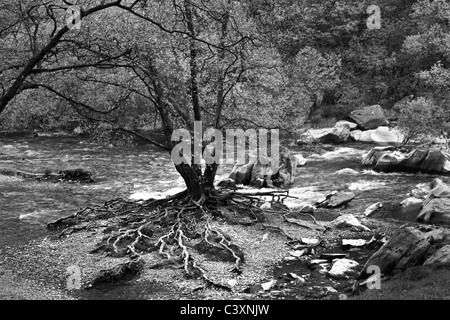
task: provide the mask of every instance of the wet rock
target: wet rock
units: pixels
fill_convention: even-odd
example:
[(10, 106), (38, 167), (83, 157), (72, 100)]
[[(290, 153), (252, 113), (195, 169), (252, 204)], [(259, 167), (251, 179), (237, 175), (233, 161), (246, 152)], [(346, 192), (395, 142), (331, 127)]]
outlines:
[(360, 222), (354, 215), (350, 214), (345, 214), (341, 216), (330, 222), (328, 226), (341, 229), (344, 228), (350, 228), (354, 229), (358, 231), (369, 231), (371, 230), (367, 227), (361, 224)]
[(359, 247), (361, 247), (365, 245), (366, 244), (366, 240), (362, 239), (343, 239), (342, 242), (342, 246)]
[(353, 260), (349, 259), (338, 259), (338, 260), (334, 262), (331, 269), (328, 273), (331, 277), (337, 278), (339, 279), (346, 278), (350, 275), (352, 275), (356, 273), (355, 268), (359, 267), (359, 263)]
[(374, 148), (367, 153), (362, 160), (363, 165), (373, 166), (373, 170), (384, 172), (419, 172), (431, 174), (441, 174), (445, 175), (450, 173), (450, 155), (443, 151), (438, 149), (422, 149), (414, 150), (408, 153), (388, 148)]
[(412, 227), (403, 227), (394, 234), (392, 238), (381, 247), (377, 252), (372, 255), (366, 263), (360, 275), (360, 278), (365, 277), (367, 268), (370, 266), (378, 266), (382, 274), (387, 274), (391, 272), (395, 269), (399, 269), (403, 270), (422, 263), (424, 257), (430, 248), (430, 243), (421, 231)]
[(450, 245), (446, 245), (438, 250), (430, 257), (425, 261), (424, 265), (437, 264), (446, 264), (450, 263)]
[(383, 126), (373, 130), (369, 130), (365, 131), (357, 130), (351, 132), (350, 136), (354, 141), (372, 143), (382, 145), (399, 145), (404, 139), (404, 135), (396, 129), (391, 129), (388, 127)]
[(372, 215), (374, 212), (380, 208), (382, 208), (382, 203), (380, 202), (373, 204), (366, 208), (364, 212), (364, 215), (368, 217)]
[(359, 175), (359, 172), (353, 169), (347, 168), (343, 169), (337, 171), (332, 174), (334, 175)]
[(301, 154), (296, 154), (294, 155), (295, 161), (295, 163), (296, 167), (300, 167), (306, 165), (307, 161)]
[(328, 144), (328, 143), (333, 144), (338, 144), (346, 142), (350, 136), (350, 129), (348, 125), (339, 125), (339, 126), (331, 128), (311, 129), (301, 135), (297, 141), (297, 144), (317, 143), (318, 142)]
[(335, 125), (335, 127), (344, 126), (348, 126), (350, 130), (354, 130), (356, 129), (358, 125), (356, 123), (348, 121), (342, 120), (338, 121)]
[(421, 210), (417, 219), (418, 221), (422, 221), (427, 223), (440, 224), (450, 224), (450, 198), (434, 198), (424, 203), (422, 210)]
[(310, 266), (322, 264), (326, 264), (328, 263), (328, 259), (313, 259), (309, 261), (308, 264)]
[(382, 107), (378, 105), (374, 105), (364, 108), (355, 110), (350, 113), (349, 117), (355, 122), (356, 122), (361, 129), (366, 130), (375, 129), (381, 126), (387, 126), (389, 123), (385, 115)]
[(338, 192), (327, 196), (325, 200), (319, 204), (320, 207), (335, 208), (348, 204), (349, 202), (355, 198), (355, 194), (351, 192)]

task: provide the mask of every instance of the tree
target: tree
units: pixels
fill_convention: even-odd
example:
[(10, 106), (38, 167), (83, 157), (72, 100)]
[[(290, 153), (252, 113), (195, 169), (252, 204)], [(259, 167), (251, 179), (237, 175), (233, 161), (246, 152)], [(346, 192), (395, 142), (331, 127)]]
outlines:
[[(4, 88), (0, 102), (0, 113), (16, 97), (26, 90), (44, 90), (73, 107), (76, 112), (92, 121), (107, 124), (122, 131), (140, 136), (150, 143), (171, 152), (178, 145), (179, 140), (171, 141), (176, 128), (184, 127), (192, 133), (196, 123), (203, 122), (203, 129), (209, 127), (220, 130), (237, 123), (258, 125), (253, 118), (248, 120), (246, 113), (256, 111), (249, 106), (242, 106), (253, 92), (265, 92), (269, 100), (253, 105), (264, 111), (268, 102), (278, 100), (284, 86), (281, 80), (277, 87), (267, 88), (257, 70), (264, 70), (266, 76), (277, 77), (278, 60), (275, 54), (247, 14), (247, 3), (243, 1), (220, 0), (209, 2), (190, 0), (167, 2), (138, 0), (104, 2), (89, 8), (90, 2), (79, 2), (83, 26), (81, 31), (71, 30), (64, 22), (65, 7), (58, 6), (52, 1), (35, 3), (16, 0), (11, 6), (20, 13), (2, 29), (2, 42), (13, 53), (12, 39), (20, 40), (26, 51), (19, 64), (15, 64), (11, 54), (2, 73)], [(97, 250), (117, 254), (124, 252), (139, 260), (143, 251), (159, 249), (161, 253), (177, 252), (188, 274), (201, 276), (211, 283), (189, 254), (185, 241), (200, 236), (209, 246), (218, 247), (232, 256), (238, 273), (243, 259), (238, 249), (225, 236), (211, 228), (210, 219), (216, 215), (222, 215), (221, 206), (228, 204), (229, 210), (236, 210), (260, 220), (261, 209), (256, 205), (260, 200), (251, 195), (237, 194), (233, 190), (218, 191), (213, 184), (219, 162), (207, 163), (205, 167), (182, 153), (182, 161), (174, 164), (185, 182), (187, 190), (168, 199), (150, 201), (140, 204), (122, 200), (111, 202), (100, 208), (84, 208), (74, 216), (61, 219), (48, 226), (52, 228), (67, 227), (62, 234), (73, 232), (68, 222), (93, 220), (105, 217), (127, 217), (126, 222), (114, 221), (109, 234)], [(160, 141), (142, 135), (134, 130), (127, 119), (130, 111), (126, 100), (140, 98), (155, 110), (160, 118), (164, 139)], [(199, 147), (202, 152), (207, 150), (207, 144), (196, 145), (187, 140), (192, 151)], [(280, 196), (286, 192), (275, 192), (267, 195)], [(11, 5), (5, 3), (2, 9), (8, 11)], [(162, 233), (154, 232), (157, 226), (161, 227)], [(55, 28), (44, 28), (49, 23)], [(266, 57), (263, 52), (273, 52)], [(203, 226), (203, 232), (196, 232)]]

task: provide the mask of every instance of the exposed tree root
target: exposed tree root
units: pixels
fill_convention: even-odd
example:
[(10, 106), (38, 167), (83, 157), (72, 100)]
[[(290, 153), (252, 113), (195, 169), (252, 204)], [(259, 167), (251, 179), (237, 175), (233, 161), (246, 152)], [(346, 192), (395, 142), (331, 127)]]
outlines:
[[(155, 252), (165, 259), (166, 263), (155, 264), (150, 268), (161, 268), (173, 265), (182, 267), (188, 277), (204, 279), (206, 285), (228, 290), (232, 289), (209, 278), (206, 271), (199, 265), (194, 257), (193, 250), (210, 258), (222, 261), (232, 262), (235, 266), (229, 271), (240, 275), (245, 258), (240, 248), (233, 244), (230, 238), (222, 232), (213, 228), (211, 222), (213, 218), (221, 217), (227, 220), (231, 214), (241, 219), (246, 219), (250, 223), (261, 223), (265, 221), (264, 212), (260, 207), (265, 201), (259, 197), (272, 197), (272, 208), (276, 208), (276, 212), (283, 214), (290, 212), (281, 202), (288, 197), (287, 192), (281, 191), (258, 193), (240, 193), (228, 190), (224, 192), (215, 191), (195, 202), (190, 194), (186, 191), (165, 199), (136, 202), (119, 199), (108, 201), (103, 205), (83, 208), (75, 214), (55, 221), (47, 225), (50, 230), (62, 230), (57, 237), (63, 237), (83, 229), (93, 229), (102, 227), (105, 235), (102, 240), (91, 253), (102, 253), (114, 257), (123, 257), (128, 256), (134, 264), (141, 265), (143, 255), (150, 252)], [(98, 281), (103, 282), (113, 280), (123, 274), (133, 274), (133, 269), (126, 265), (116, 270), (105, 271)], [(279, 232), (290, 240), (295, 240), (280, 228), (273, 226), (262, 224), (267, 229)]]

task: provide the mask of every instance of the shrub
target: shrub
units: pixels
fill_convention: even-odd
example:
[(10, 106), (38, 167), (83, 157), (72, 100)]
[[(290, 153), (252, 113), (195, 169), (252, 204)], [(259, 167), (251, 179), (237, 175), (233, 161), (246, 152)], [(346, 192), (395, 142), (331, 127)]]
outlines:
[(415, 139), (422, 135), (435, 135), (440, 133), (442, 126), (445, 121), (444, 112), (433, 100), (422, 97), (418, 98), (418, 99), (405, 103), (400, 110), (398, 121), (398, 125), (405, 137), (402, 145), (405, 145)]

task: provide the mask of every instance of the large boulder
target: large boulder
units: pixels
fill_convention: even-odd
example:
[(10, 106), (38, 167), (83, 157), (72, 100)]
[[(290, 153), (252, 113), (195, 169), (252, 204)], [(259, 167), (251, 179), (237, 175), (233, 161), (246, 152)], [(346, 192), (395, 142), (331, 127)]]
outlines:
[(346, 142), (349, 138), (351, 133), (351, 129), (355, 127), (351, 122), (345, 121), (338, 121), (333, 128), (310, 129), (300, 135), (297, 144), (301, 144), (318, 142), (328, 144), (338, 144)]
[(360, 275), (360, 278), (368, 275), (367, 270), (370, 266), (376, 266), (380, 268), (381, 273), (386, 274), (390, 273), (395, 269), (399, 269), (404, 270), (410, 267), (421, 264), (431, 245), (424, 234), (418, 229), (411, 227), (403, 227), (373, 255), (369, 259), (366, 263)]
[(442, 180), (438, 179), (434, 179), (430, 185), (430, 191), (427, 197), (423, 203), (422, 208), (417, 218), (418, 221), (422, 221), (427, 223), (440, 224), (450, 224), (450, 186), (446, 185)]
[(363, 130), (368, 130), (375, 129), (381, 126), (387, 126), (389, 123), (385, 115), (382, 107), (378, 105), (375, 105), (355, 110), (351, 112), (349, 117), (355, 122), (357, 123), (359, 127)]
[(229, 178), (233, 180), (238, 184), (249, 185), (252, 177), (252, 172), (254, 164), (254, 163), (250, 162), (252, 163), (243, 164), (243, 165), (239, 164), (235, 164), (230, 174)]
[(362, 162), (363, 165), (372, 166), (375, 171), (388, 172), (419, 172), (431, 174), (439, 174), (446, 175), (450, 173), (450, 155), (443, 151), (438, 149), (423, 149), (413, 150), (410, 152), (404, 152), (396, 150), (392, 148), (382, 148), (378, 147), (372, 149), (363, 157)]
[(350, 136), (354, 141), (363, 142), (373, 143), (381, 145), (397, 145), (401, 143), (404, 139), (404, 135), (399, 131), (395, 129), (391, 129), (385, 126), (381, 126), (376, 129), (364, 131), (358, 130), (351, 131)]

